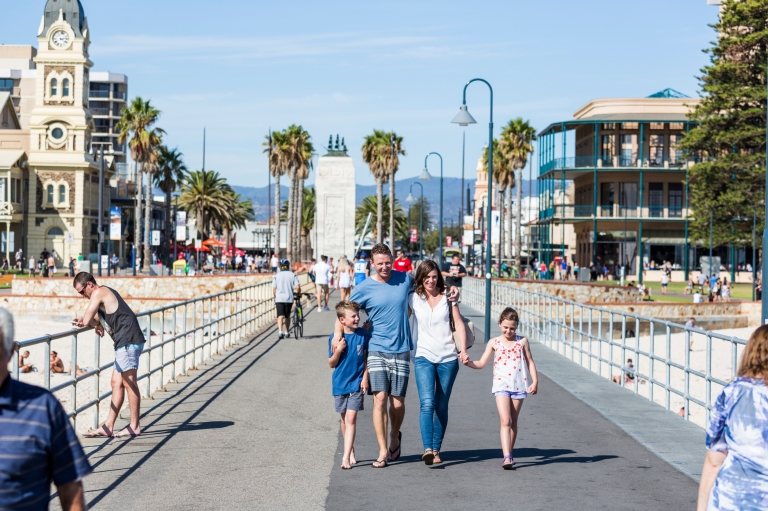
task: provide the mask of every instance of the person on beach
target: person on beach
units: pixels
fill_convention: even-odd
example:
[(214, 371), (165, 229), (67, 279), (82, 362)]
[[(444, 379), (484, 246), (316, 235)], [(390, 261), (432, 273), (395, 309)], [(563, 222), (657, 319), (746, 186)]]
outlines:
[[(80, 295), (88, 299), (89, 303), (83, 317), (73, 319), (73, 325), (81, 328), (88, 326), (94, 327), (97, 334), (102, 337), (106, 330), (112, 338), (115, 354), (114, 370), (111, 379), (112, 396), (110, 409), (106, 420), (100, 428), (86, 432), (84, 436), (88, 437), (137, 436), (141, 434), (140, 419), (140, 403), (141, 399), (137, 383), (137, 374), (139, 359), (144, 348), (145, 338), (135, 314), (117, 292), (111, 288), (98, 285), (93, 275), (87, 272), (79, 272), (74, 279), (73, 286)], [(120, 432), (114, 434), (114, 425), (127, 393), (130, 411), (130, 424)]]
[(332, 377), (332, 386), (336, 412), (341, 414), (341, 432), (344, 439), (344, 451), (341, 468), (348, 469), (357, 463), (354, 452), (357, 412), (364, 410), (364, 397), (369, 387), (369, 379), (366, 361), (370, 334), (364, 329), (359, 327), (359, 304), (348, 301), (340, 301), (335, 308), (338, 320), (343, 327), (343, 335), (334, 352), (332, 344), (334, 335), (329, 336), (329, 366), (334, 369)]
[(494, 394), (501, 423), (500, 434), (502, 449), (504, 457), (502, 467), (507, 470), (514, 468), (513, 450), (517, 435), (519, 414), (524, 400), (529, 394), (536, 395), (538, 385), (538, 375), (527, 338), (516, 335), (519, 319), (517, 312), (510, 306), (502, 311), (499, 320), (502, 335), (488, 342), (485, 351), (478, 362), (468, 361), (464, 364), (474, 369), (482, 369), (493, 355), (493, 380), (492, 393)]
[(50, 355), (50, 369), (51, 373), (64, 373), (64, 366), (63, 362), (59, 357), (57, 351), (52, 351)]
[[(413, 317), (412, 336), (415, 347), (414, 368), (420, 403), (420, 428), (424, 450), (422, 458), (426, 465), (441, 463), (440, 452), (448, 422), (448, 407), (453, 385), (459, 370), (459, 360), (468, 361), (466, 350), (466, 334), (458, 303), (449, 303), (445, 294), (446, 287), (443, 277), (436, 263), (427, 259), (420, 264), (416, 272), (414, 293), (409, 296), (409, 311)], [(454, 329), (458, 336), (459, 352), (453, 337)]]
[(697, 511), (753, 511), (768, 509), (768, 419), (768, 387), (765, 382), (768, 377), (768, 325), (762, 325), (753, 332), (743, 352), (736, 379), (723, 388), (713, 407), (706, 433), (706, 446), (707, 450), (700, 481)]
[(26, 350), (19, 355), (18, 363), (19, 367), (19, 371), (22, 373), (29, 373), (35, 371), (34, 364), (28, 361), (30, 357), (30, 351)]

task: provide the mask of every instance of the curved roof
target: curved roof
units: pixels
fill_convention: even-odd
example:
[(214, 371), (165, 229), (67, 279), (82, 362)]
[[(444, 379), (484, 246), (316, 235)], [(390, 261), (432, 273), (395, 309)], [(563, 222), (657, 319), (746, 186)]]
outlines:
[(85, 26), (85, 14), (80, 0), (48, 0), (45, 7), (44, 14), (44, 22), (43, 35), (47, 32), (51, 25), (55, 23), (59, 18), (60, 10), (64, 18), (71, 26), (76, 36), (82, 37)]

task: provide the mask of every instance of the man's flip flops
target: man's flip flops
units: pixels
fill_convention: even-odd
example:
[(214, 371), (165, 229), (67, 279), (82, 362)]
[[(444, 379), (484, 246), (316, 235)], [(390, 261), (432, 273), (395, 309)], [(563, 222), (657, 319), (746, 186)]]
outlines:
[(96, 430), (90, 430), (83, 434), (84, 437), (89, 438), (111, 438), (115, 435), (113, 432), (108, 430), (105, 426), (102, 426)]
[(398, 448), (396, 448), (394, 452), (390, 449), (388, 449), (389, 452), (388, 461), (392, 462), (396, 461), (400, 458), (401, 454), (402, 440), (401, 441), (402, 436), (402, 432), (398, 432), (398, 443), (399, 441)]
[(371, 466), (374, 468), (386, 468), (388, 465), (387, 459), (383, 459), (379, 460), (377, 459)]

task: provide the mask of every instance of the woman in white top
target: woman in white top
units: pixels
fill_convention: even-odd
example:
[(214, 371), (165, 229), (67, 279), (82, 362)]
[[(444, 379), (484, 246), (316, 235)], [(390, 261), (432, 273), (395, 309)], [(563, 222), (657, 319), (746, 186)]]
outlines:
[(337, 271), (336, 287), (340, 292), (340, 300), (345, 301), (349, 300), (351, 283), (351, 268), (346, 257), (342, 256), (338, 262)]
[[(409, 311), (413, 317), (412, 334), (415, 347), (414, 367), (420, 402), (420, 428), (425, 451), (422, 458), (427, 465), (442, 462), (439, 455), (448, 420), (448, 405), (453, 385), (459, 369), (459, 358), (468, 360), (465, 345), (466, 332), (459, 310), (459, 303), (450, 305), (444, 293), (446, 288), (442, 275), (436, 263), (427, 259), (417, 269), (415, 279), (414, 292), (409, 299)], [(452, 331), (451, 323), (453, 323), (461, 349), (458, 354)]]

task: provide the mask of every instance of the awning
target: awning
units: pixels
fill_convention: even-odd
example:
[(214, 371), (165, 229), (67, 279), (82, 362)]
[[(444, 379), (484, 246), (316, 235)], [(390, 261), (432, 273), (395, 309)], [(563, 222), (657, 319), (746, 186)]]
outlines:
[(21, 149), (6, 149), (4, 150), (0, 150), (0, 170), (8, 170), (15, 166), (19, 159), (24, 155), (24, 151)]
[(643, 243), (650, 244), (680, 245), (686, 244), (685, 238), (669, 237), (671, 238), (663, 237), (650, 237), (652, 238), (643, 239)]

